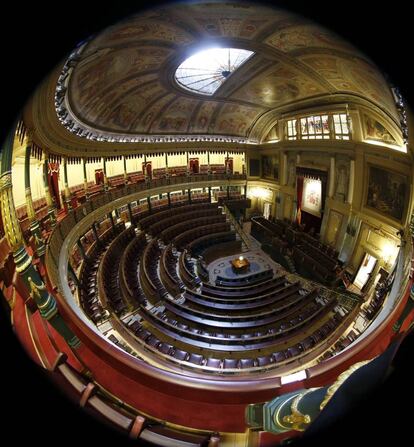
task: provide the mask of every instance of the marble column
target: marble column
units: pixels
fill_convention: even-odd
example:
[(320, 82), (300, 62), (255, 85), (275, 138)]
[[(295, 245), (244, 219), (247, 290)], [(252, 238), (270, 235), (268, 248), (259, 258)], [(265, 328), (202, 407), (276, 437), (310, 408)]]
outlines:
[(53, 199), (50, 193), (48, 181), (48, 165), (49, 163), (48, 156), (45, 152), (45, 156), (43, 170), (43, 176), (45, 193), (46, 201), (48, 208), (48, 214), (51, 227), (54, 228), (56, 225), (56, 209), (54, 204)]
[(106, 162), (106, 157), (102, 157), (103, 168), (104, 180), (104, 191), (107, 192), (109, 188), (107, 175)]
[(355, 169), (355, 160), (350, 160), (350, 164), (349, 181), (348, 191), (347, 198), (347, 203), (352, 204), (354, 192)]
[(14, 133), (14, 129), (8, 135), (1, 150), (0, 181), (0, 201), (1, 213), (6, 237), (12, 252), (17, 272), (25, 285), (42, 318), (48, 321), (63, 338), (71, 348), (76, 349), (81, 345), (80, 341), (74, 334), (63, 319), (59, 312), (55, 299), (48, 291), (40, 275), (32, 263), (32, 259), (26, 250), (24, 244), (23, 235), (16, 214), (12, 190), (12, 177), (11, 172), (12, 164)]
[(67, 163), (67, 157), (63, 157), (64, 183), (64, 189), (65, 201), (67, 208), (68, 212), (72, 209), (71, 198), (71, 194), (68, 186), (68, 182)]
[(328, 197), (331, 198), (334, 196), (335, 176), (335, 157), (333, 156), (331, 157), (330, 158), (330, 163), (329, 178)]
[(124, 169), (123, 173), (124, 179), (124, 183), (126, 184), (128, 183), (127, 168), (126, 160), (126, 156), (123, 156), (123, 169)]
[(28, 218), (30, 223), (30, 231), (34, 239), (36, 253), (39, 258), (43, 259), (46, 249), (43, 239), (39, 223), (36, 217), (32, 199), (30, 177), (30, 169), (31, 147), (32, 142), (29, 138), (26, 145), (25, 162), (25, 194)]
[(87, 202), (89, 199), (88, 187), (87, 182), (87, 176), (86, 165), (86, 161), (85, 157), (82, 157), (83, 172), (84, 182), (84, 188), (85, 198)]

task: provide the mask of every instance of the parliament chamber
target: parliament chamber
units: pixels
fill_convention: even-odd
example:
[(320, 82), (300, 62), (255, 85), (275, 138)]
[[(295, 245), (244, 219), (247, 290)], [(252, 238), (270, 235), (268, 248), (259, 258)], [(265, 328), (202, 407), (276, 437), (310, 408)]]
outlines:
[(413, 255), (412, 116), (404, 97), (368, 56), (332, 32), (303, 17), (266, 3), (196, 1), (189, 3), (168, 3), (138, 12), (79, 42), (37, 87), (2, 142), (0, 160), (0, 281), (2, 296), (13, 331), (30, 359), (86, 413), (133, 440), (137, 446), (264, 447), (289, 443), (302, 438), (335, 410), (350, 382), (361, 387), (365, 376), (382, 380), (402, 340), (409, 334), (414, 322)]

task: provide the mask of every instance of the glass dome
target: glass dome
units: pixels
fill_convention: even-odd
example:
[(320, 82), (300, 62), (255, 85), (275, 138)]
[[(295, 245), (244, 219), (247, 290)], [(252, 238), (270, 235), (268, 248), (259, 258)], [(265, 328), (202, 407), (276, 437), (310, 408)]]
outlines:
[(213, 95), (217, 90), (233, 72), (237, 69), (248, 59), (252, 56), (253, 52), (248, 50), (231, 48), (211, 48), (199, 52), (186, 59), (177, 69), (175, 75), (176, 80), (182, 87), (195, 92), (206, 95)]

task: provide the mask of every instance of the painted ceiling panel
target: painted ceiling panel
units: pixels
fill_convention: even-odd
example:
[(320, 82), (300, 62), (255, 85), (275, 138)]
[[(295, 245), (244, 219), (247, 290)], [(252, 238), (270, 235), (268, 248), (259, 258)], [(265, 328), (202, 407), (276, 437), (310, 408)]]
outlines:
[(253, 124), (255, 120), (263, 111), (262, 109), (255, 107), (250, 107), (237, 104), (225, 104), (218, 115), (214, 128), (217, 130), (217, 134), (246, 136), (251, 125)]
[(254, 78), (249, 82), (241, 87), (231, 98), (242, 99), (254, 103), (259, 103), (265, 107), (276, 107), (281, 106), (295, 100), (312, 96), (318, 94), (323, 93), (323, 87), (299, 71), (285, 64), (280, 63), (263, 74)]
[(297, 26), (287, 27), (275, 32), (265, 40), (267, 44), (283, 52), (289, 52), (300, 49), (309, 48), (324, 48), (337, 49), (350, 52), (355, 53), (355, 48), (331, 32), (329, 32), (313, 24), (302, 24)]
[[(154, 133), (159, 134), (183, 133), (239, 136), (247, 139), (250, 128), (262, 118), (266, 121), (265, 114), (280, 109), (295, 101), (306, 100), (321, 95), (340, 93), (355, 94), (377, 104), (391, 115), (396, 116), (396, 110), (390, 90), (383, 77), (374, 65), (364, 58), (351, 46), (332, 33), (287, 12), (247, 3), (219, 3), (193, 4), (168, 5), (125, 20), (105, 30), (86, 44), (72, 63), (66, 96), (73, 117), (79, 125), (85, 124), (102, 133), (125, 135)], [(253, 51), (254, 55), (232, 73), (210, 97), (182, 88), (175, 80), (175, 70), (187, 58), (198, 51), (213, 46), (227, 48), (238, 48)]]
[(151, 127), (151, 131), (155, 133), (165, 132), (170, 133), (185, 133), (189, 125), (195, 109), (199, 101), (195, 99), (190, 99), (186, 97), (179, 97), (164, 111), (160, 113), (158, 117)]
[(394, 100), (391, 93), (389, 86), (380, 72), (374, 65), (358, 58), (348, 58), (331, 55), (315, 55), (313, 56), (305, 56), (299, 59), (310, 67), (323, 77), (338, 91), (347, 91), (361, 95), (370, 99), (375, 103), (383, 107), (396, 117), (397, 117)]

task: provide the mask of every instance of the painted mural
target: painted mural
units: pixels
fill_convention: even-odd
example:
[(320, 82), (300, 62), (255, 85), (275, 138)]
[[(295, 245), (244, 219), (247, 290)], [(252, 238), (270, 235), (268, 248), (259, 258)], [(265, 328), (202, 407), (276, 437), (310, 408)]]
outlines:
[(290, 27), (277, 31), (272, 35), (266, 39), (266, 43), (283, 52), (288, 52), (299, 49), (308, 48), (332, 48), (351, 51), (355, 51), (353, 47), (345, 42), (334, 34), (313, 25), (307, 24), (309, 25), (303, 25)]
[(392, 115), (396, 116), (396, 110), (394, 101), (390, 90), (384, 78), (375, 66), (358, 57), (343, 57), (332, 55), (305, 55), (300, 57), (299, 60), (309, 66), (330, 83), (336, 90), (345, 91), (366, 95), (371, 100), (384, 106)]
[(210, 123), (215, 111), (218, 106), (217, 102), (211, 101), (207, 101), (202, 103), (200, 108), (195, 119), (196, 120), (192, 120), (192, 124), (189, 132), (198, 133), (204, 133), (208, 131)]
[(383, 125), (373, 118), (367, 115), (363, 115), (364, 119), (363, 121), (365, 128), (366, 139), (378, 141), (387, 143), (391, 144), (395, 144), (397, 143), (395, 139), (387, 129)]
[(168, 107), (169, 103), (177, 96), (173, 94), (169, 94), (158, 100), (154, 103), (144, 112), (136, 126), (136, 131), (142, 133), (146, 133), (150, 132), (152, 124), (158, 119), (162, 110), (166, 107)]
[(255, 103), (260, 103), (264, 106), (270, 107), (274, 107), (291, 101), (321, 93), (323, 90), (321, 86), (307, 76), (285, 64), (278, 63), (276, 70), (274, 67), (263, 74), (255, 77), (236, 92), (232, 97)]
[(194, 41), (194, 37), (186, 31), (183, 28), (172, 23), (167, 23), (164, 21), (157, 21), (156, 19), (143, 21), (142, 19), (138, 19), (126, 24), (124, 23), (118, 27), (114, 26), (108, 38), (108, 42), (119, 43), (119, 41), (132, 40), (134, 41), (141, 40), (148, 38), (179, 44), (187, 44)]
[(242, 136), (246, 135), (251, 122), (261, 113), (260, 109), (252, 107), (244, 106), (237, 104), (225, 104), (220, 112), (216, 122), (216, 129), (219, 134), (237, 135)]
[[(252, 38), (276, 21), (280, 21), (292, 16), (284, 11), (279, 11), (271, 10), (263, 6), (258, 5), (254, 7), (246, 4), (216, 4), (198, 4), (191, 5), (192, 14), (192, 20), (197, 24), (199, 29), (204, 33), (210, 36), (225, 36), (240, 37), (250, 39)], [(180, 12), (180, 6), (176, 10)], [(187, 10), (185, 15), (189, 15)]]
[[(214, 3), (166, 6), (131, 18), (110, 27), (87, 44), (70, 78), (68, 89), (69, 104), (76, 117), (87, 124), (110, 132), (205, 133), (246, 137), (251, 128), (255, 129), (254, 139), (258, 141), (264, 137), (257, 129), (267, 129), (262, 121), (271, 110), (299, 100), (338, 90), (362, 95), (382, 106), (396, 117), (396, 110), (392, 96), (382, 76), (373, 65), (365, 60), (349, 45), (333, 34), (288, 13), (263, 6), (239, 3), (219, 3)], [(204, 98), (182, 91), (171, 81), (175, 75), (170, 68), (185, 58), (187, 50), (205, 38), (219, 38), (223, 36), (253, 41), (251, 47), (256, 43), (261, 50), (250, 59), (239, 73), (233, 73), (219, 97)], [(378, 123), (365, 123), (371, 139), (378, 139), (382, 131)], [(383, 132), (380, 141), (390, 142), (391, 135)], [(274, 49), (286, 53), (283, 57)]]
[(151, 128), (153, 132), (186, 132), (187, 129), (190, 123), (190, 119), (192, 116), (196, 106), (198, 104), (198, 100), (191, 99), (184, 97), (179, 97), (164, 111), (161, 114), (154, 123)]
[(263, 155), (262, 158), (262, 177), (278, 181), (279, 179), (279, 157), (276, 155), (269, 156), (267, 155)]
[(93, 110), (95, 105), (108, 91), (115, 92), (118, 97), (121, 97), (124, 92), (131, 89), (138, 84), (140, 85), (146, 82), (146, 75), (142, 72), (159, 70), (160, 66), (171, 53), (171, 50), (150, 47), (148, 48), (143, 47), (138, 51), (138, 49), (114, 51), (110, 50), (105, 55), (78, 66), (69, 84), (69, 92), (70, 96), (76, 104), (76, 111), (82, 115), (92, 114), (92, 116), (98, 116), (100, 111)]
[(401, 221), (403, 217), (407, 202), (409, 189), (408, 177), (380, 167), (369, 165), (369, 172), (367, 193), (365, 202), (366, 206), (382, 214), (397, 220)]

